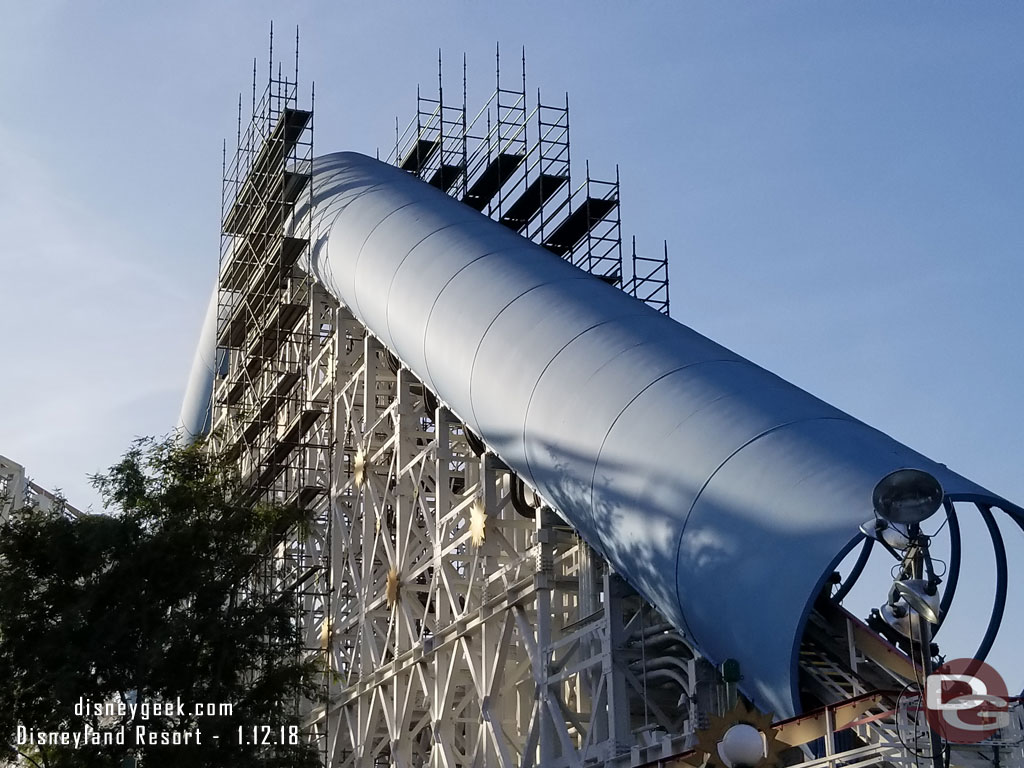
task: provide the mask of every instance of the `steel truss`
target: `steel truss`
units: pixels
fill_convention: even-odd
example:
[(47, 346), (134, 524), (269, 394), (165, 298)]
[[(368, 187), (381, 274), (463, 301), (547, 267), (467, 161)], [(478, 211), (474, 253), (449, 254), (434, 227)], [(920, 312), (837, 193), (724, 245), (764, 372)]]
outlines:
[(640, 735), (690, 734), (696, 725), (688, 702), (700, 686), (697, 657), (677, 633), (601, 562), (562, 520), (523, 489), (521, 481), (399, 363), (341, 307), (335, 433), (340, 437), (335, 469), (332, 575), (334, 594), (329, 645), (335, 682), (331, 703), (313, 719), (329, 723), (331, 765), (519, 765), (572, 766), (630, 758)]
[[(332, 609), (327, 640), (332, 676), (329, 703), (311, 713), (307, 724), (329, 733), (328, 766), (578, 766), (703, 765), (700, 737), (728, 720), (737, 703), (737, 690), (645, 602), (404, 366), (343, 307), (337, 307), (334, 430), (339, 439), (333, 470)], [(802, 689), (823, 708), (772, 727), (784, 764), (810, 767), (918, 765), (931, 746), (919, 730), (908, 729), (906, 686), (915, 676), (912, 662), (840, 608), (814, 613), (801, 653)], [(968, 768), (1023, 764), (1024, 712), (1018, 703), (1012, 710), (1011, 727), (981, 746), (952, 748), (950, 765)]]
[[(223, 365), (215, 389), (214, 443), (235, 455), (252, 499), (292, 503), (306, 511), (306, 524), (284, 536), (259, 575), (264, 588), (299, 592), (306, 651), (324, 660), (325, 703), (302, 703), (305, 724), (328, 766), (475, 767), (705, 765), (705, 741), (738, 717), (736, 680), (713, 667), (395, 357), (301, 268), (309, 246), (309, 218), (298, 211), (312, 205), (312, 112), (296, 108), (297, 66), (294, 79), (271, 76), (261, 100), (253, 87), (253, 119), (243, 133), (239, 110), (238, 152), (225, 172), (218, 340)], [(444, 102), (439, 63), (438, 99), (418, 95), (416, 119), (396, 139), (391, 161), (483, 213), (668, 314), (667, 256), (648, 258), (631, 249), (628, 274), (623, 271), (618, 173), (614, 182), (571, 182), (568, 106), (528, 105), (524, 73), (521, 90), (498, 86), (475, 118), (467, 119), (464, 72), (461, 108)], [(772, 726), (770, 714), (757, 712), (785, 764), (825, 768), (917, 764), (920, 743), (902, 733), (896, 701), (913, 672), (879, 662), (878, 639), (842, 610), (815, 612), (801, 652), (802, 689), (822, 710)], [(951, 765), (1021, 765), (1024, 730), (1017, 705), (1012, 728), (984, 746), (952, 752)]]

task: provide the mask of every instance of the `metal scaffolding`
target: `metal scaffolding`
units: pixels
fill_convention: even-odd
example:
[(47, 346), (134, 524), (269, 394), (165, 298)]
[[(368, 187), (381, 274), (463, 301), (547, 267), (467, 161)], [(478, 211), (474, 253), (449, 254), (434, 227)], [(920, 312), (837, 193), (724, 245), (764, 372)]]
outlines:
[(569, 95), (560, 106), (543, 103), (539, 90), (531, 106), (527, 94), (525, 52), (517, 89), (502, 83), (500, 51), (496, 56), (496, 87), (475, 116), (467, 121), (465, 60), (463, 64), (463, 101), (460, 108), (445, 104), (441, 60), (439, 56), (437, 98), (426, 97), (418, 88), (416, 114), (401, 133), (396, 122), (395, 146), (386, 160), (424, 180), (588, 272), (609, 282), (668, 315), (669, 309), (667, 245), (662, 257), (637, 256), (634, 237), (628, 273), (624, 270), (620, 209), (620, 184), (617, 166), (613, 182), (592, 177), (589, 162), (584, 163), (583, 179), (573, 186), (569, 132)]
[[(257, 71), (254, 63), (251, 118), (243, 125), (240, 97), (236, 153), (224, 164), (217, 342), (219, 369), (214, 391), (213, 446), (237, 460), (245, 495), (254, 505), (265, 501), (301, 509), (302, 524), (282, 535), (256, 576), (257, 588), (296, 596), (306, 653), (323, 657), (330, 605), (331, 523), (329, 492), (332, 481), (333, 378), (324, 374), (334, 354), (333, 316), (335, 304), (299, 265), (309, 247), (308, 221), (301, 227), (295, 216), (295, 209), (312, 205), (313, 110), (298, 108), (298, 35), (295, 68), (288, 76), (271, 66), (262, 95), (257, 98)], [(328, 734), (315, 728), (309, 736), (325, 752)], [(324, 688), (330, 683), (324, 663)], [(274, 62), (272, 29), (270, 61)], [(296, 703), (306, 711), (310, 703)]]

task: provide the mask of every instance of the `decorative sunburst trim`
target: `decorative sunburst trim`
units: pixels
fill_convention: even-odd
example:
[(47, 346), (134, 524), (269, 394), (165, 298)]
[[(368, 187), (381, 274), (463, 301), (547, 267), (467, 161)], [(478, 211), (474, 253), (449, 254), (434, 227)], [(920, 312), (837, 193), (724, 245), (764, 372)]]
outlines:
[(399, 599), (401, 583), (400, 583), (398, 570), (393, 568), (387, 573), (386, 586), (386, 591), (385, 595), (389, 608), (394, 606)]
[(356, 486), (360, 486), (365, 482), (367, 469), (368, 465), (368, 461), (361, 448), (356, 453), (353, 462), (353, 479)]
[(327, 649), (330, 645), (332, 630), (331, 623), (329, 618), (325, 618), (322, 623), (321, 628), (320, 644), (322, 649)]
[(479, 547), (483, 544), (486, 536), (487, 515), (482, 501), (479, 498), (472, 503), (470, 511), (470, 522), (469, 526), (471, 535), (471, 540), (474, 546)]
[(709, 726), (696, 733), (697, 739), (696, 750), (707, 755), (706, 768), (729, 768), (719, 755), (718, 747), (725, 737), (727, 731), (732, 727), (739, 724), (749, 725), (758, 730), (764, 738), (765, 748), (765, 757), (752, 768), (774, 768), (780, 764), (780, 754), (787, 746), (778, 741), (776, 729), (772, 725), (773, 717), (772, 713), (764, 713), (738, 699), (735, 706), (723, 716), (711, 715)]

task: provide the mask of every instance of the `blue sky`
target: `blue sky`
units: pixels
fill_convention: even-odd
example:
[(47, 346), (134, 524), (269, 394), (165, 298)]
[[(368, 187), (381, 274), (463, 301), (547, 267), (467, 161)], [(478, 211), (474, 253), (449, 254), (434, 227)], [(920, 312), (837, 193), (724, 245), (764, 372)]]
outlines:
[[(469, 62), (471, 103), (493, 87), (493, 46), (500, 41), (510, 68), (525, 45), (530, 90), (540, 87), (551, 101), (570, 91), (574, 157), (606, 177), (621, 165), (624, 230), (651, 252), (670, 241), (674, 317), (997, 492), (1024, 504), (1024, 405), (1021, 401), (1024, 255), (1024, 5), (1001, 2), (571, 2), (299, 3), (242, 2), (113, 3), (44, 1), (6, 5), (0, 41), (0, 326), (5, 345), (0, 383), (0, 452), (25, 464), (42, 485), (62, 487), (81, 507), (97, 501), (84, 476), (112, 464), (134, 435), (166, 433), (175, 419), (218, 253), (221, 138), (234, 136), (237, 94), (248, 93), (253, 56), (265, 61), (268, 22), (277, 21), (279, 51), (290, 57), (295, 24), (302, 25), (302, 77), (316, 80), (316, 141), (319, 152), (389, 146), (396, 116), (411, 116), (417, 83), (434, 88), (438, 47), (445, 51), (448, 87), (458, 89), (463, 51)], [(965, 602), (986, 603), (991, 568), (986, 551), (974, 548), (975, 581), (960, 588)], [(1019, 637), (1024, 595), (1011, 595), (1011, 626)], [(1006, 528), (1012, 554), (1024, 553), (1024, 536)], [(996, 660), (1013, 665), (1006, 630)], [(1024, 684), (1023, 663), (1008, 676)], [(968, 628), (960, 653), (973, 650)]]

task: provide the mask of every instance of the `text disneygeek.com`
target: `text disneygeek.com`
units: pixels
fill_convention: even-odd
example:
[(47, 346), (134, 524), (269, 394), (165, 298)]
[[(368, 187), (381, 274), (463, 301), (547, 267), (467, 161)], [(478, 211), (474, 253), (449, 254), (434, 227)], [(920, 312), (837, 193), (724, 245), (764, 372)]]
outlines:
[[(16, 726), (16, 746), (33, 745), (37, 746), (56, 745), (79, 747), (112, 745), (141, 746), (176, 745), (196, 745), (204, 743), (203, 734), (198, 726), (193, 724), (193, 718), (216, 717), (231, 717), (234, 706), (230, 703), (186, 703), (179, 698), (172, 701), (123, 701), (91, 702), (81, 699), (74, 705), (74, 715), (80, 718), (92, 718), (96, 726), (86, 723), (81, 730), (69, 731), (35, 729), (21, 725)], [(262, 726), (240, 728), (231, 739), (237, 743), (252, 743), (250, 733), (258, 733)], [(176, 729), (167, 722), (162, 722), (158, 728), (138, 721), (147, 721), (152, 718), (173, 719), (190, 722), (188, 727)], [(221, 736), (212, 736), (213, 741), (219, 740)]]

